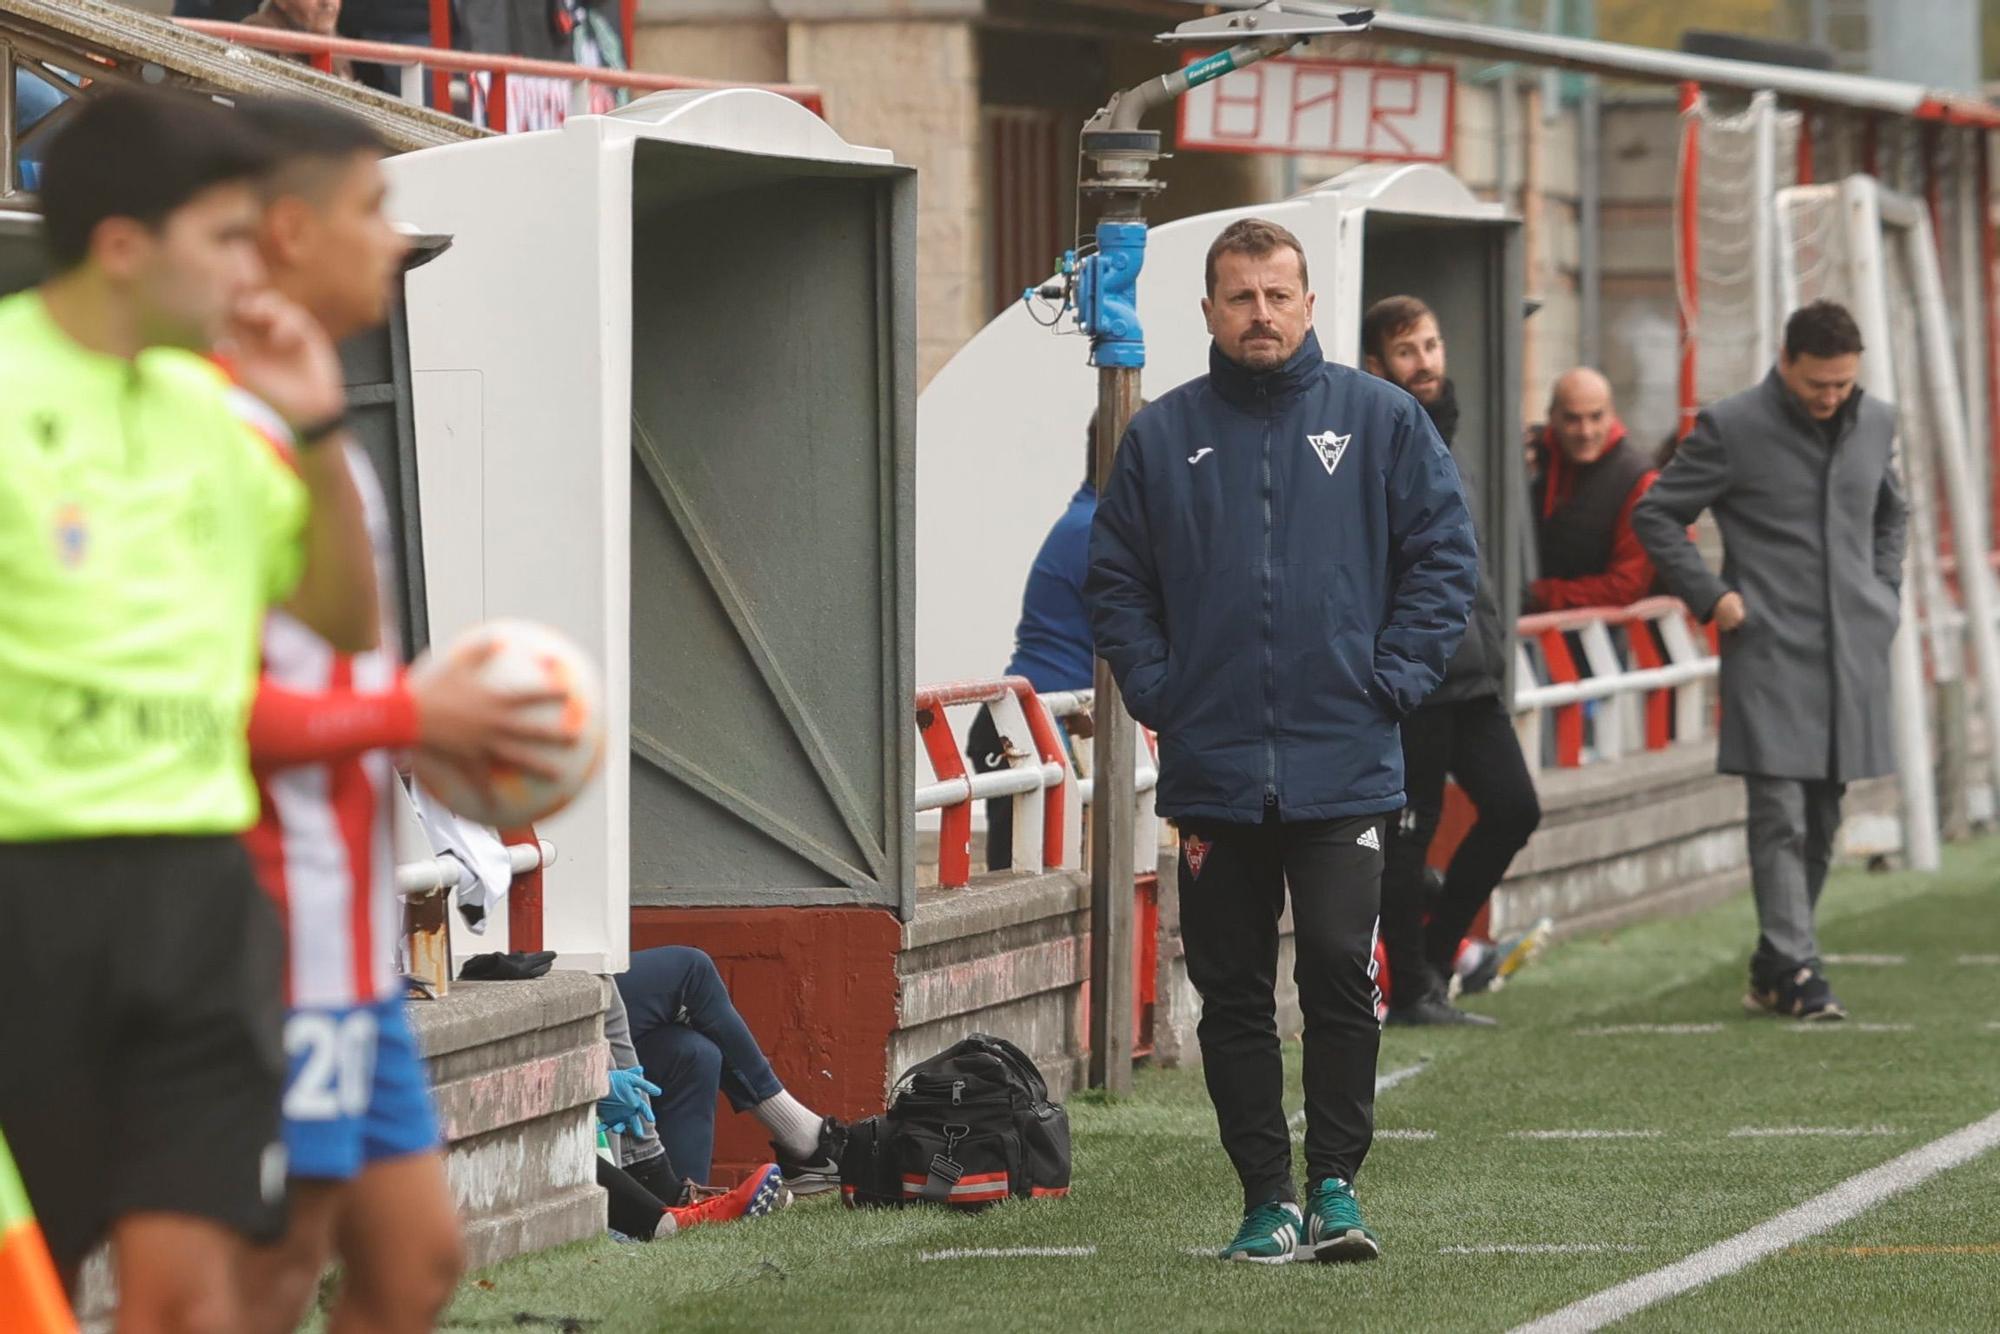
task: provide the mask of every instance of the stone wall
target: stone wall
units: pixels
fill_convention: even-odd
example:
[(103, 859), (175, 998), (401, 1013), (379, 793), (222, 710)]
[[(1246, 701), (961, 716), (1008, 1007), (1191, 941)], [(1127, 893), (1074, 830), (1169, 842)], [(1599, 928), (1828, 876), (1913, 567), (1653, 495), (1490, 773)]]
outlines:
[(897, 1028), (890, 1040), (890, 1077), (970, 1033), (983, 1031), (1012, 1040), (1037, 1062), (1057, 1100), (1082, 1083), (1085, 1072), (1083, 986), (1089, 975), (1089, 886), (1075, 871), (983, 877), (963, 890), (922, 890), (915, 919), (905, 925), (896, 969), (902, 998)]
[(979, 77), (975, 30), (968, 22), (799, 22), (790, 26), (787, 67), (791, 81), (820, 86), (827, 120), (849, 143), (891, 148), (897, 160), (918, 168), (918, 373), (920, 386), (986, 321), (983, 246), (984, 187), (980, 163)]
[(462, 1217), (470, 1268), (599, 1234), (605, 1226), (605, 1200), (595, 1178), (595, 1104), (606, 1085), (608, 1053), (601, 1034), (606, 982), (588, 973), (555, 973), (526, 982), (454, 982), (445, 999), (411, 1004), (412, 1023), (427, 1061), (448, 1150), (447, 1173)]

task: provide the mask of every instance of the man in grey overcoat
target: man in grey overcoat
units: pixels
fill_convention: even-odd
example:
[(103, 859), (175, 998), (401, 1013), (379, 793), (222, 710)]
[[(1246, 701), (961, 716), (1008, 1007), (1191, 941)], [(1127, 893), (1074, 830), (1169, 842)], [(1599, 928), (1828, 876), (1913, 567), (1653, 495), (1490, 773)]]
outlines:
[[(1780, 361), (1761, 383), (1704, 409), (1673, 460), (1633, 511), (1631, 523), (1668, 589), (1720, 632), (1721, 729), (1718, 770), (1746, 779), (1749, 853), (1761, 936), (1751, 962), (1747, 1007), (1806, 1020), (1841, 1019), (1847, 1014), (1824, 978), (1813, 918), (1828, 869), (1846, 783), (1893, 771), (1889, 653), (1898, 624), (1906, 507), (1892, 459), (1894, 409), (1858, 388), (1862, 339), (1844, 307), (1820, 300), (1789, 316)], [(1715, 515), (1726, 549), (1720, 576), (1706, 568), (1686, 530), (1705, 508)]]

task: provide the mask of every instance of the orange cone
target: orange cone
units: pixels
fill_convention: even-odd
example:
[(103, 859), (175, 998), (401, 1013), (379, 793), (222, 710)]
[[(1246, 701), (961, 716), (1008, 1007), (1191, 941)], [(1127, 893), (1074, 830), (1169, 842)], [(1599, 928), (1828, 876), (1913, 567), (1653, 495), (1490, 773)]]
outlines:
[(21, 1181), (4, 1141), (0, 1138), (0, 1330), (25, 1334), (76, 1334), (77, 1325)]

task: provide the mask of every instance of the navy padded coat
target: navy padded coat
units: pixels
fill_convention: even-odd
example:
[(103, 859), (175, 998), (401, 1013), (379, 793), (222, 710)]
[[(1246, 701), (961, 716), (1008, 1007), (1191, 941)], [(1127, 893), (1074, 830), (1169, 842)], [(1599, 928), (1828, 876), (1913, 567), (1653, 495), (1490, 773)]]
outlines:
[(1479, 569), (1474, 532), (1452, 456), (1416, 399), (1384, 380), (1324, 360), (1310, 330), (1298, 353), (1272, 372), (1251, 373), (1211, 349), (1210, 371), (1157, 399), (1132, 420), (1093, 523), (1086, 586), (1096, 652), (1112, 666), (1132, 716), (1159, 733), (1161, 770), (1157, 799), (1160, 814), (1237, 821), (1330, 819), (1393, 811), (1405, 804), (1399, 724), (1435, 688), (1466, 627)]

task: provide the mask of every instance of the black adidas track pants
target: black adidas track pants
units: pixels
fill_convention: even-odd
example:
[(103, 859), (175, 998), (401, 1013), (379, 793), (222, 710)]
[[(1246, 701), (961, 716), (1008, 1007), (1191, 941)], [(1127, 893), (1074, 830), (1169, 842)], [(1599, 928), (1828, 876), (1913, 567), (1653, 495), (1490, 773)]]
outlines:
[(1374, 1077), (1380, 1038), (1374, 963), (1386, 815), (1283, 823), (1274, 817), (1256, 825), (1181, 818), (1180, 914), (1188, 976), (1203, 1000), (1198, 1036), (1220, 1137), (1244, 1187), (1246, 1209), (1274, 1199), (1295, 1199), (1274, 991), (1279, 957), (1279, 921), (1290, 884), (1297, 955), (1294, 972), (1304, 1016), (1305, 1150), (1308, 1186), (1332, 1175), (1352, 1182), (1371, 1145)]

